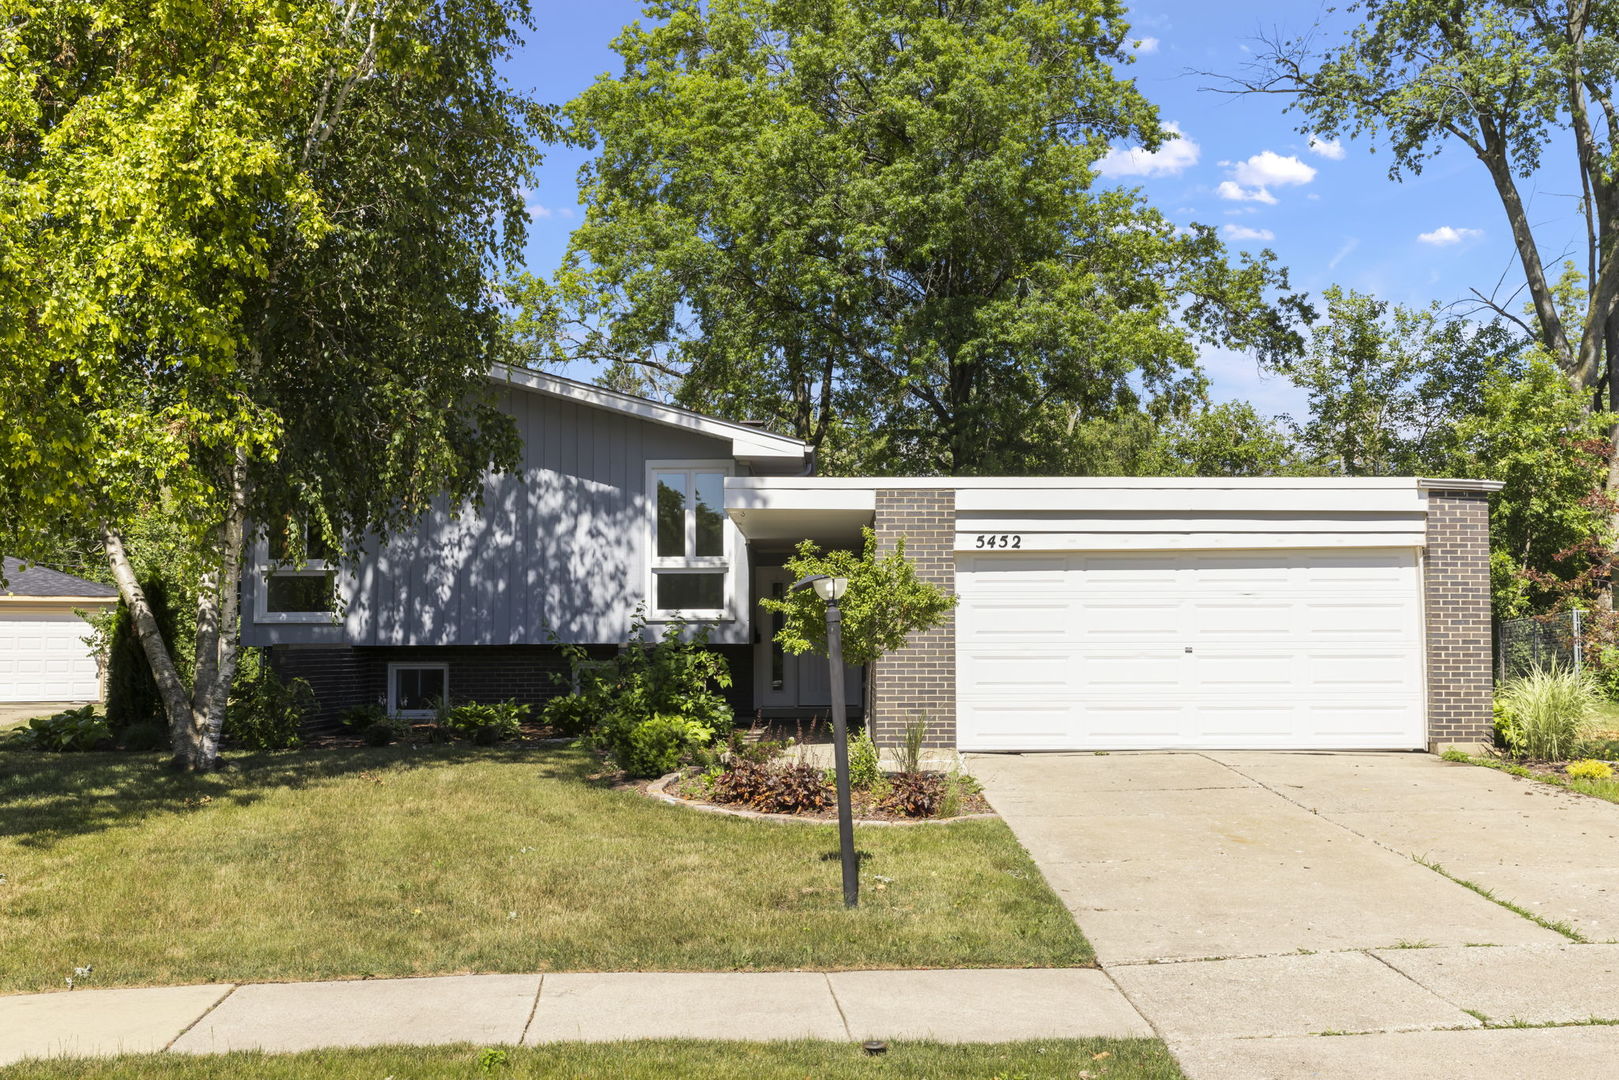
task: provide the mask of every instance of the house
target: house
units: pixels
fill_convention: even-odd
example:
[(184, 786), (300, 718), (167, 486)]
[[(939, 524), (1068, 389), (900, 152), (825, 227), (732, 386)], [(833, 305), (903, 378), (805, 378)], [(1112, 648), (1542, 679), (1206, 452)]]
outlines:
[[(952, 621), (879, 662), (870, 673), (876, 737), (892, 742), (915, 717), (927, 718), (930, 742), (973, 750), (1082, 750), (1144, 748), (1411, 749), (1488, 740), (1491, 720), (1487, 497), (1494, 482), (1405, 478), (817, 478), (805, 443), (548, 374), (500, 368), (491, 375), (525, 442), (520, 469), (488, 480), (482, 514), (431, 513), (417, 529), (348, 567), (316, 559), (288, 568), (261, 541), (245, 592), (244, 643), (270, 647), (277, 670), (309, 679), (327, 712), (379, 700), (395, 712), (425, 714), (435, 697), (540, 701), (555, 693), (562, 641), (609, 656), (644, 603), (654, 626), (680, 615), (709, 625), (736, 678), (732, 701), (740, 715), (823, 713), (829, 704), (825, 660), (783, 655), (758, 600), (788, 586), (783, 560), (800, 539), (852, 547), (866, 525), (888, 546), (903, 536), (920, 573), (961, 596)], [(846, 680), (851, 705), (861, 702), (860, 672)]]
[(59, 702), (100, 700), (102, 694), (100, 658), (83, 640), (92, 630), (77, 611), (107, 612), (118, 603), (115, 589), (51, 569), (6, 557), (3, 561), (5, 585), (0, 587), (0, 702)]

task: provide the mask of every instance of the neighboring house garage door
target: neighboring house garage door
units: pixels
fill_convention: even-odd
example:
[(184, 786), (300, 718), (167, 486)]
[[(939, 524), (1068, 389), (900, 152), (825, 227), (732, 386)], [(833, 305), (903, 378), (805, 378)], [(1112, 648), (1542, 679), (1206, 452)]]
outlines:
[(972, 750), (1052, 750), (1154, 748), (1422, 748), (1425, 744), (1421, 595), (1417, 552), (1412, 549), (1264, 551), (962, 554), (957, 575), (958, 745)]
[(70, 613), (43, 614), (0, 614), (0, 701), (44, 701), (97, 700), (100, 695), (97, 661), (82, 640), (91, 630), (83, 619)]

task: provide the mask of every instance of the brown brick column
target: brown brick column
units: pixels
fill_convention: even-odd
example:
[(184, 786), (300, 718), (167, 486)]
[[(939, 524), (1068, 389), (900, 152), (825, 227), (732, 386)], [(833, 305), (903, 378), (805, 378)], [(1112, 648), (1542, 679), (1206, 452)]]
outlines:
[[(927, 746), (954, 749), (956, 717), (955, 625), (953, 612), (944, 624), (932, 630), (912, 635), (906, 647), (879, 660), (873, 667), (873, 739), (883, 748), (901, 745), (908, 725), (925, 716), (928, 727)], [(892, 551), (900, 537), (904, 538), (907, 558), (915, 564), (920, 578), (955, 592), (955, 492), (951, 489), (880, 489), (876, 490), (875, 529), (880, 555)]]
[(1493, 673), (1487, 492), (1436, 489), (1427, 491), (1427, 542), (1424, 569), (1428, 727), (1429, 751), (1460, 743), (1489, 743), (1492, 738)]

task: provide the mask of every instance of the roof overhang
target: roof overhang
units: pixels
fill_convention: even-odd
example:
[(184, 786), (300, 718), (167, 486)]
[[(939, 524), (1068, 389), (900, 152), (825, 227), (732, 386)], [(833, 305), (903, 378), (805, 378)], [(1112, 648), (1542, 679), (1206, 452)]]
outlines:
[(718, 419), (676, 407), (548, 373), (495, 364), (490, 373), (491, 381), (581, 403), (658, 424), (728, 441), (732, 447), (732, 456), (739, 460), (779, 465), (783, 463), (802, 464), (811, 452), (806, 442), (746, 425)]
[(735, 477), (725, 480), (725, 510), (750, 543), (794, 542), (809, 539), (824, 543), (858, 542), (861, 528), (874, 524), (876, 488), (888, 482), (867, 478), (758, 477)]

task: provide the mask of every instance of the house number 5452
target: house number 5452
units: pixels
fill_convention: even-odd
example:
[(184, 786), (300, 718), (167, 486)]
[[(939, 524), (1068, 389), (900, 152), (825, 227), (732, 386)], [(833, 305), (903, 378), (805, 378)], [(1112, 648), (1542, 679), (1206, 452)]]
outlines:
[(1022, 545), (1022, 537), (1018, 534), (977, 534), (975, 538), (974, 547), (978, 549), (1020, 549)]

